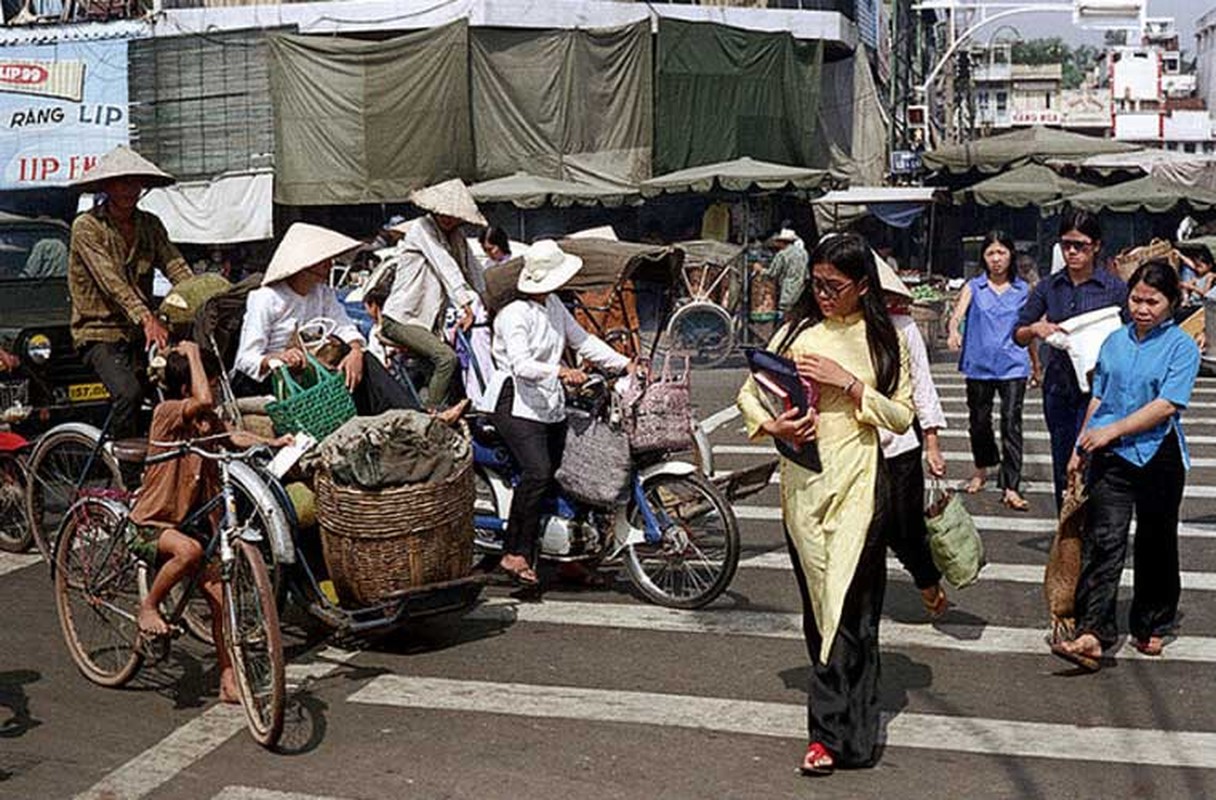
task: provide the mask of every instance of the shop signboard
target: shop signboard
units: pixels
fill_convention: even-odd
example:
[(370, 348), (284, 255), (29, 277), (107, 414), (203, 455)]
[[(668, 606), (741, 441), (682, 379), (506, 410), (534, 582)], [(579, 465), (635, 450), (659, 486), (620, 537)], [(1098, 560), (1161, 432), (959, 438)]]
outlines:
[(129, 143), (129, 114), (127, 80), (127, 43), (124, 39), (81, 42), (63, 42), (50, 46), (5, 47), (0, 55), (0, 190), (27, 189), (66, 185), (75, 180), (100, 156), (116, 146)]
[(1011, 115), (1012, 124), (1016, 126), (1032, 126), (1036, 125), (1051, 126), (1058, 126), (1061, 122), (1060, 111), (1047, 109), (1014, 109)]

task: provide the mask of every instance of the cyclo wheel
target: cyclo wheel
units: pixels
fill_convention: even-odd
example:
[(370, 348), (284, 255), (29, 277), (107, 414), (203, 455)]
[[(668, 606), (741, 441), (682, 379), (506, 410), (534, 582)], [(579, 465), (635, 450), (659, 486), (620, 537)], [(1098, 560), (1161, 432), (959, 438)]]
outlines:
[(26, 507), (26, 482), (23, 467), (15, 456), (6, 453), (0, 455), (0, 550), (17, 553), (23, 552), (29, 548), (33, 540), (28, 521)]
[(722, 363), (733, 351), (735, 342), (734, 323), (730, 315), (721, 306), (709, 301), (693, 301), (679, 308), (672, 316), (667, 327), (667, 336), (670, 350), (677, 353), (688, 353), (691, 363), (699, 367), (711, 367)]
[(235, 543), (231, 573), (223, 584), (224, 608), (224, 644), (232, 660), (241, 701), (246, 713), (249, 730), (255, 741), (266, 747), (275, 746), (282, 731), (286, 694), (284, 661), (278, 615), (273, 591), (263, 559), (257, 548), (239, 539)]
[[(649, 508), (661, 525), (661, 540), (655, 544), (646, 543), (630, 545), (624, 553), (624, 563), (630, 579), (647, 599), (662, 606), (686, 609), (701, 608), (716, 599), (729, 585), (737, 568), (740, 552), (738, 523), (727, 501), (713, 484), (698, 472), (685, 475), (658, 474), (644, 481), (642, 489)], [(644, 529), (640, 510), (631, 503), (629, 518), (632, 525)]]
[[(39, 442), (30, 458), (26, 499), (27, 518), (34, 543), (46, 561), (53, 562), (52, 539), (69, 507), (83, 495), (104, 490), (123, 490), (123, 483), (118, 463), (108, 451), (97, 447), (102, 432), (78, 428), (66, 430), (52, 430)], [(85, 476), (86, 464), (90, 468)]]
[(137, 615), (141, 596), (141, 563), (128, 549), (125, 535), (126, 509), (117, 502), (102, 498), (86, 497), (75, 503), (69, 511), (56, 547), (55, 574), (56, 603), (61, 626), (71, 657), (85, 677), (97, 684), (109, 687), (122, 686), (137, 673), (143, 658), (136, 645), (138, 637)]

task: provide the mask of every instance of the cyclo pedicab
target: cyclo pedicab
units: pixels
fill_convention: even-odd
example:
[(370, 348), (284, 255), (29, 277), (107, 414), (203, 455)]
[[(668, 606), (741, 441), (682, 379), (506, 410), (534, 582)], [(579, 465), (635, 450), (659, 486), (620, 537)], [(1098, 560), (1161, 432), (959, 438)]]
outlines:
[[(286, 691), (278, 615), (289, 599), (338, 636), (382, 633), (423, 617), (467, 611), (477, 601), (487, 577), (472, 572), (472, 458), (469, 448), (444, 482), (355, 494), (330, 483), (317, 499), (300, 481), (296, 462), (308, 441), (274, 454), (261, 445), (237, 453), (202, 448), (203, 440), (157, 444), (166, 452), (147, 457), (147, 439), (114, 441), (107, 433), (108, 422), (101, 428), (77, 422), (54, 427), (37, 443), (29, 459), (27, 514), (39, 549), (51, 565), (61, 622), (70, 654), (84, 676), (99, 685), (119, 687), (131, 680), (144, 662), (166, 657), (168, 639), (151, 647), (141, 640), (135, 614), (150, 585), (155, 568), (131, 552), (124, 534), (132, 494), (123, 477), (149, 461), (171, 459), (189, 451), (219, 461), (223, 489), (191, 515), (201, 520), (218, 509), (223, 520), (206, 545), (205, 562), (219, 558), (225, 599), (224, 643), (231, 654), (251, 736), (263, 746), (273, 747), (281, 734)], [(313, 359), (307, 380), (291, 381), (278, 402), (274, 429), (322, 439), (355, 413), (340, 374), (328, 372)], [(240, 285), (206, 296), (192, 309), (194, 337), (222, 355), (235, 348), (233, 309), (243, 308), (243, 296), (261, 277), (252, 276)], [(324, 530), (325, 549), (342, 551), (330, 559), (317, 541), (318, 511), (358, 501), (361, 512), (378, 510), (399, 517), (393, 541), (359, 541), (360, 532)], [(175, 637), (185, 632), (213, 644), (209, 607), (197, 592), (196, 579), (175, 588), (162, 611)], [(222, 378), (221, 417), (249, 430), (268, 423), (262, 413), (275, 407), (234, 399), (226, 378)], [(413, 530), (400, 531), (403, 508)], [(330, 571), (335, 562), (344, 571), (341, 582)], [(374, 535), (385, 530), (363, 525)], [(465, 495), (468, 503), (451, 503)]]
[[(562, 250), (583, 259), (583, 267), (561, 292), (578, 323), (630, 358), (645, 357), (652, 367), (645, 382), (620, 398), (606, 380), (597, 376), (569, 399), (570, 436), (577, 436), (591, 449), (582, 468), (565, 466), (557, 475), (563, 490), (547, 499), (540, 546), (541, 560), (593, 564), (620, 558), (631, 583), (646, 600), (669, 607), (698, 608), (711, 602), (727, 588), (737, 568), (740, 548), (738, 523), (731, 502), (767, 486), (776, 462), (711, 481), (712, 451), (704, 434), (692, 418), (688, 394), (689, 366), (680, 377), (672, 377), (668, 364), (680, 355), (666, 352), (662, 371), (653, 367), (670, 304), (671, 289), (685, 254), (677, 247), (657, 247), (600, 239), (571, 237), (560, 242)], [(477, 493), (475, 518), (476, 548), (490, 562), (501, 554), (513, 483), (518, 469), (488, 416), (474, 414), (469, 420), (472, 432)], [(487, 305), (496, 310), (514, 299), (521, 258), (486, 271)], [(575, 479), (579, 473), (620, 473), (619, 485), (589, 486)], [(646, 434), (647, 417), (660, 417), (658, 436)], [(644, 334), (639, 305), (651, 316)], [(580, 455), (568, 445), (562, 462)], [(686, 452), (706, 470), (681, 457)]]

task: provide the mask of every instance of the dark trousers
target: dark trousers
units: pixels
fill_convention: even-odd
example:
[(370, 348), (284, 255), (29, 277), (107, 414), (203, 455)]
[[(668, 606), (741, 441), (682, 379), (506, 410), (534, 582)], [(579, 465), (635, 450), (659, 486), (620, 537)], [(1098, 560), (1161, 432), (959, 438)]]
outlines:
[(938, 584), (942, 576), (933, 561), (928, 544), (924, 510), (925, 481), (921, 448), (885, 460), (889, 476), (891, 509), (885, 528), (886, 543), (912, 577), (919, 590)]
[(838, 629), (826, 663), (821, 662), (819, 656), (822, 641), (817, 627), (805, 576), (795, 547), (787, 531), (786, 541), (803, 604), (803, 629), (811, 665), (808, 689), (808, 727), (810, 740), (820, 742), (835, 756), (838, 767), (870, 767), (879, 755), (880, 710), (879, 687), (880, 668), (879, 645), (879, 626), (886, 581), (885, 547), (883, 534), (886, 518), (884, 477), (880, 477), (876, 508), (854, 576), (847, 592)]
[(513, 383), (509, 381), (502, 386), (494, 415), (494, 424), (521, 470), (520, 479), (514, 488), (504, 545), (506, 554), (523, 556), (534, 564), (536, 557), (535, 549), (540, 537), (540, 524), (544, 499), (554, 488), (554, 476), (560, 464), (565, 441), (566, 423), (546, 423), (514, 417), (511, 410), (514, 396)]
[(1095, 453), (1090, 470), (1090, 495), (1087, 524), (1082, 542), (1082, 565), (1076, 593), (1077, 631), (1092, 633), (1107, 647), (1114, 643), (1117, 633), (1117, 596), (1125, 560), (1130, 522), (1134, 511), (1138, 526), (1134, 542), (1134, 591), (1130, 614), (1131, 637), (1141, 640), (1168, 633), (1175, 621), (1180, 594), (1178, 539), (1179, 512), (1185, 484), (1185, 471), (1176, 434), (1170, 433), (1149, 463), (1141, 468), (1110, 452)]
[(86, 345), (82, 352), (83, 359), (97, 374), (112, 398), (112, 407), (109, 426), (109, 435), (115, 439), (131, 438), (138, 435), (138, 414), (146, 394), (146, 386), (142, 376), (146, 367), (146, 355), (142, 346), (131, 342), (97, 342)]
[[(396, 380), (375, 357), (365, 352), (363, 356), (363, 378), (351, 394), (358, 414), (362, 416), (372, 416), (396, 409), (420, 410), (418, 405), (403, 385)], [(231, 381), (234, 394), (240, 397), (273, 394), (273, 382), (270, 376), (259, 382), (242, 373), (236, 373)]]
[(1045, 391), (1043, 399), (1044, 416), (1050, 439), (1054, 490), (1057, 512), (1062, 506), (1062, 500), (1067, 481), (1067, 466), (1083, 424), (1090, 398), (1090, 394), (1054, 394)]
[[(1001, 488), (1019, 491), (1024, 448), (1023, 442), (1022, 415), (1026, 383), (1024, 379), (999, 380), (980, 380), (966, 379), (966, 395), (969, 414), (969, 435), (973, 460), (977, 468), (988, 468), (1000, 465), (998, 484)], [(998, 453), (992, 422), (994, 396), (999, 396), (1000, 410), (1001, 449)]]

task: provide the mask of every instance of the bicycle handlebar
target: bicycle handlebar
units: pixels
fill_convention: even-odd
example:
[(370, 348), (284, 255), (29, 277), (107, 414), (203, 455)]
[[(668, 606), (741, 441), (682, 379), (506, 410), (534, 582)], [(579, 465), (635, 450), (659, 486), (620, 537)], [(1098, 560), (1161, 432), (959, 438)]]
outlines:
[(148, 441), (151, 446), (165, 448), (169, 451), (146, 457), (144, 464), (153, 464), (172, 460), (188, 453), (213, 461), (245, 461), (261, 453), (271, 453), (268, 445), (261, 443), (255, 444), (241, 451), (208, 450), (198, 446), (199, 442), (213, 441), (222, 438), (228, 438), (226, 434), (183, 441), (171, 442)]

